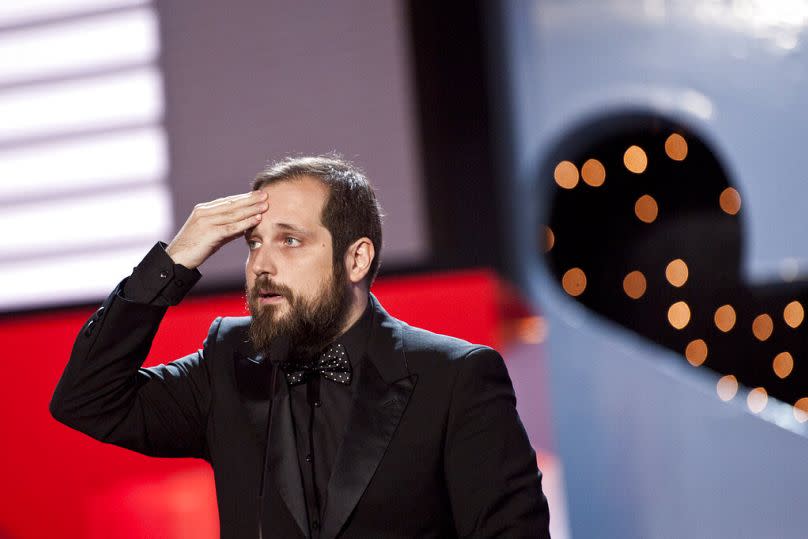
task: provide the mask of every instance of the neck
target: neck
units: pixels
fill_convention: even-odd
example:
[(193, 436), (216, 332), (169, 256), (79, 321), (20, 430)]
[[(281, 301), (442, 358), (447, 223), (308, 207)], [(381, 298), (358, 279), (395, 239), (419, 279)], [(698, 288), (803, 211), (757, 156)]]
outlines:
[(363, 286), (351, 286), (349, 294), (349, 298), (350, 305), (343, 325), (340, 330), (339, 335), (340, 336), (353, 326), (361, 317), (365, 311), (369, 301), (369, 291)]

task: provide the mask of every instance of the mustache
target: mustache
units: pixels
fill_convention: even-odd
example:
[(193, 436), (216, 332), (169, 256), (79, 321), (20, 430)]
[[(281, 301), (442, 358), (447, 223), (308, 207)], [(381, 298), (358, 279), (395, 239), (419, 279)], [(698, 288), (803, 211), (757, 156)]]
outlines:
[(282, 296), (290, 300), (293, 298), (293, 291), (287, 286), (276, 282), (264, 275), (257, 278), (252, 288), (248, 290), (249, 299), (256, 300), (263, 295), (269, 294)]

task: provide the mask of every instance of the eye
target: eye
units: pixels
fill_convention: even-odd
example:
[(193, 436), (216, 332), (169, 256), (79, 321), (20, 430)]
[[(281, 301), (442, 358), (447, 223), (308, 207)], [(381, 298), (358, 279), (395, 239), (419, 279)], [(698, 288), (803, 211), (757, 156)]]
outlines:
[(294, 247), (298, 246), (301, 243), (299, 239), (289, 236), (288, 236), (283, 239), (283, 243), (285, 246)]
[(249, 250), (254, 250), (260, 247), (261, 243), (260, 241), (251, 239), (247, 239), (246, 242)]

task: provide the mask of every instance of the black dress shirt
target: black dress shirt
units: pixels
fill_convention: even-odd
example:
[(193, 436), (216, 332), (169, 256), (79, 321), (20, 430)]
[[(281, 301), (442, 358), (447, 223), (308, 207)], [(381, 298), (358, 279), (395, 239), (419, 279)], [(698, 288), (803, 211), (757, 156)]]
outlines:
[[(339, 447), (343, 439), (362, 362), (365, 355), (372, 322), (372, 311), (368, 305), (360, 319), (345, 333), (334, 342), (343, 345), (353, 370), (352, 383), (348, 385), (333, 382), (317, 376), (302, 384), (289, 388), (298, 460), (305, 497), (311, 537), (319, 537), (320, 523), (328, 501), (326, 497), (327, 487)], [(174, 263), (165, 251), (165, 244), (161, 242), (155, 245), (135, 269), (124, 285), (123, 294), (127, 300), (159, 306), (177, 305), (201, 276), (200, 272)], [(307, 362), (311, 358), (296, 358)]]
[[(311, 537), (319, 537), (321, 519), (328, 501), (326, 497), (327, 487), (338, 450), (344, 436), (354, 392), (364, 356), (372, 322), (371, 311), (369, 306), (358, 321), (335, 342), (343, 345), (353, 370), (352, 381), (349, 386), (316, 376), (309, 379), (306, 383), (289, 387), (299, 466), (305, 495)], [(317, 358), (304, 358), (304, 363)]]

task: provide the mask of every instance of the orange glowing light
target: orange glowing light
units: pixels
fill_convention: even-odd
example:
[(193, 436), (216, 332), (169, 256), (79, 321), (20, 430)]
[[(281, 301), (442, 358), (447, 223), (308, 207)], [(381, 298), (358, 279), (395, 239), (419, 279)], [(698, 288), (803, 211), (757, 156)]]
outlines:
[(808, 397), (803, 397), (794, 404), (793, 413), (796, 420), (801, 423), (805, 423), (808, 419)]
[(565, 189), (572, 189), (579, 183), (579, 173), (577, 167), (571, 162), (566, 160), (561, 162), (555, 167), (554, 174), (554, 179), (559, 186)]
[(673, 133), (665, 140), (665, 151), (669, 158), (676, 161), (682, 161), (686, 158), (688, 151), (688, 146), (684, 137), (676, 133)]
[(734, 308), (730, 305), (723, 305), (717, 309), (714, 315), (714, 322), (717, 328), (723, 332), (729, 332), (734, 326), (736, 322), (736, 314)]
[(665, 271), (666, 277), (670, 284), (676, 287), (682, 287), (687, 281), (689, 274), (688, 265), (681, 259), (675, 259), (668, 264)]
[(799, 301), (793, 301), (785, 307), (783, 315), (786, 324), (792, 328), (797, 328), (803, 322), (805, 313), (803, 307)]
[(586, 288), (587, 282), (586, 276), (582, 269), (576, 267), (569, 270), (562, 276), (562, 285), (565, 291), (570, 295), (576, 297), (582, 294)]
[(772, 367), (775, 373), (779, 378), (783, 379), (790, 375), (793, 369), (794, 363), (792, 355), (788, 352), (781, 352), (775, 356)]
[(736, 215), (739, 211), (741, 207), (741, 199), (740, 195), (736, 189), (729, 187), (722, 191), (719, 198), (719, 205), (724, 212), (730, 215)]
[(651, 196), (646, 194), (642, 196), (635, 202), (635, 206), (634, 208), (637, 218), (646, 223), (651, 223), (656, 220), (658, 213), (658, 206), (656, 200)]
[(583, 165), (581, 169), (581, 174), (584, 182), (593, 187), (598, 187), (604, 185), (606, 174), (605, 168), (601, 162), (596, 159), (588, 159)]
[(697, 339), (690, 342), (687, 346), (685, 352), (686, 358), (691, 365), (698, 367), (704, 363), (708, 354), (708, 348), (706, 342), (701, 339)]
[(752, 330), (754, 335), (758, 340), (763, 341), (767, 340), (771, 335), (773, 331), (773, 319), (767, 314), (761, 314), (754, 319), (752, 326)]
[(549, 226), (545, 226), (544, 245), (544, 252), (548, 252), (554, 247), (555, 241), (555, 236), (553, 230)]
[(668, 320), (672, 327), (680, 330), (687, 326), (690, 320), (691, 314), (688, 304), (683, 301), (679, 301), (670, 306), (668, 310)]
[(643, 149), (636, 145), (632, 145), (625, 151), (623, 160), (625, 166), (631, 173), (640, 174), (646, 170), (648, 163), (647, 155)]
[(626, 275), (623, 281), (623, 288), (625, 293), (631, 298), (636, 300), (643, 296), (646, 291), (647, 284), (646, 279), (642, 272), (638, 271), (633, 271)]

